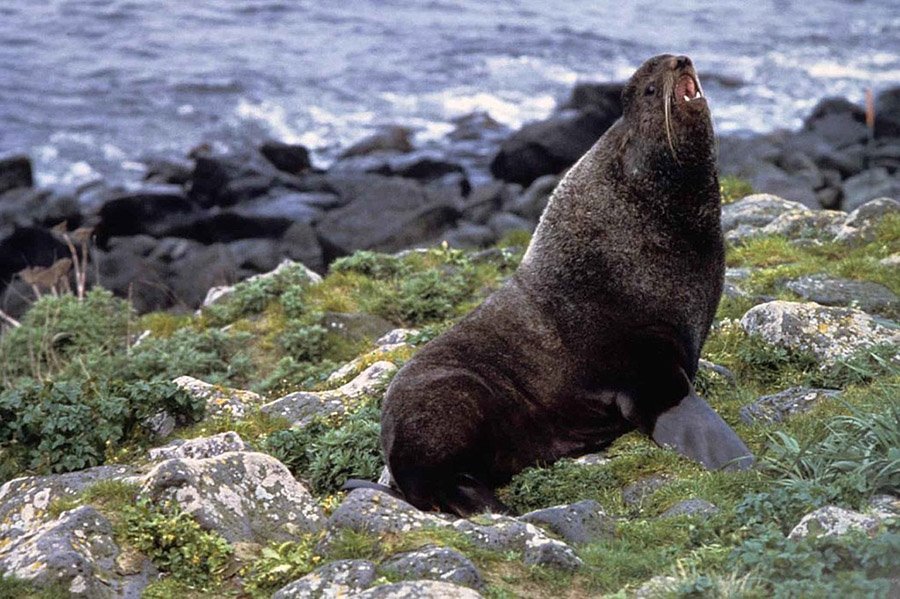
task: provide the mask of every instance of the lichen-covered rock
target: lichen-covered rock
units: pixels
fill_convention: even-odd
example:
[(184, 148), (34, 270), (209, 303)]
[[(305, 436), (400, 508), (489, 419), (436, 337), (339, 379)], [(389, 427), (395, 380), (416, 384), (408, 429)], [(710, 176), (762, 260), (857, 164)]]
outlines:
[(811, 212), (807, 207), (800, 203), (786, 200), (770, 194), (753, 194), (733, 203), (722, 206), (721, 218), (723, 231), (727, 233), (742, 225), (752, 228), (761, 228), (769, 224), (784, 213), (792, 212), (796, 213)]
[(476, 517), (476, 521), (459, 519), (453, 522), (452, 528), (464, 534), (476, 547), (496, 551), (520, 551), (523, 555), (523, 562), (529, 565), (544, 565), (569, 570), (579, 567), (582, 563), (572, 548), (563, 542), (550, 538), (534, 525), (508, 516), (493, 514), (483, 514)]
[(350, 376), (363, 370), (362, 366), (368, 363), (372, 363), (385, 354), (405, 347), (412, 348), (411, 345), (405, 343), (381, 344), (375, 349), (357, 357), (342, 366), (329, 375), (325, 382), (332, 384), (345, 380)]
[(149, 449), (149, 460), (158, 461), (179, 458), (203, 459), (213, 457), (227, 452), (246, 451), (248, 447), (236, 432), (231, 431), (207, 437), (184, 440), (176, 440), (166, 446)]
[[(295, 262), (289, 259), (285, 259), (276, 268), (269, 272), (260, 274), (250, 277), (243, 282), (244, 284), (258, 281), (273, 277), (290, 268), (296, 268), (300, 270), (311, 284), (316, 284), (321, 283), (322, 277), (301, 263)], [(223, 300), (234, 293), (235, 286), (220, 286), (209, 289), (201, 306), (205, 307)]]
[(403, 533), (430, 527), (446, 526), (448, 521), (436, 515), (423, 512), (406, 502), (376, 490), (363, 488), (352, 491), (330, 517), (327, 524), (328, 533), (334, 533), (342, 529), (371, 534), (392, 533)]
[(623, 503), (629, 507), (635, 507), (640, 505), (646, 497), (648, 497), (661, 488), (672, 482), (673, 478), (671, 476), (663, 474), (654, 474), (642, 478), (625, 486), (622, 490), (622, 495)]
[(409, 343), (412, 338), (421, 332), (417, 329), (398, 328), (390, 331), (375, 341), (376, 346), (403, 344)]
[(650, 599), (660, 597), (664, 597), (673, 592), (679, 584), (679, 579), (673, 576), (661, 575), (652, 578), (639, 587), (635, 592), (635, 599)]
[(808, 536), (816, 537), (823, 536), (836, 536), (846, 534), (853, 531), (862, 531), (869, 535), (874, 535), (879, 527), (879, 520), (861, 513), (834, 506), (825, 506), (805, 515), (789, 534), (789, 538), (794, 539), (804, 538)]
[(900, 298), (884, 285), (868, 281), (861, 281), (839, 278), (834, 278), (823, 275), (812, 275), (798, 278), (785, 283), (785, 287), (803, 298), (826, 306), (847, 306), (859, 308), (865, 311), (883, 314), (894, 314), (900, 307)]
[(759, 229), (760, 235), (779, 235), (793, 240), (806, 239), (813, 239), (823, 241), (831, 241), (841, 228), (847, 217), (846, 213), (838, 211), (822, 210), (812, 211), (805, 209), (803, 210), (793, 210), (781, 214), (765, 226)]
[(662, 518), (681, 516), (709, 516), (719, 512), (719, 508), (710, 502), (702, 499), (693, 498), (681, 501), (673, 505), (659, 516)]
[(290, 394), (261, 406), (261, 411), (290, 420), (294, 426), (304, 426), (318, 416), (344, 413), (354, 400), (361, 396), (375, 391), (387, 383), (398, 368), (392, 362), (380, 361), (373, 364), (351, 381), (335, 390), (316, 392), (298, 392)]
[(579, 544), (613, 536), (615, 528), (615, 519), (607, 515), (598, 502), (591, 500), (585, 500), (569, 505), (562, 505), (533, 511), (523, 515), (518, 519), (546, 528), (563, 539), (568, 543)]
[(850, 213), (836, 234), (834, 241), (845, 243), (849, 245), (859, 245), (871, 241), (875, 238), (875, 233), (877, 225), (882, 219), (887, 214), (900, 212), (900, 201), (885, 197), (870, 201), (857, 208)]
[(101, 466), (84, 470), (63, 474), (16, 478), (0, 486), (0, 547), (11, 540), (26, 533), (49, 520), (48, 509), (51, 503), (56, 500), (75, 497), (89, 487), (101, 481), (114, 480), (137, 481), (137, 470), (128, 466)]
[(253, 406), (259, 406), (263, 401), (262, 396), (250, 391), (230, 388), (218, 385), (213, 385), (189, 376), (184, 376), (174, 379), (174, 384), (196, 397), (206, 401), (206, 416), (211, 417), (219, 415), (229, 415), (239, 419), (244, 418), (249, 408)]
[(830, 400), (839, 396), (840, 392), (835, 390), (800, 387), (793, 387), (772, 395), (763, 396), (751, 404), (740, 408), (740, 419), (749, 425), (755, 421), (761, 421), (770, 423), (781, 422), (790, 416), (808, 411), (817, 404), (824, 400)]
[(409, 581), (379, 586), (352, 596), (356, 599), (478, 599), (483, 596), (472, 589), (446, 582), (421, 580), (422, 581)]
[(431, 546), (394, 556), (382, 564), (383, 569), (394, 572), (404, 578), (438, 580), (444, 581), (476, 588), (482, 587), (484, 582), (476, 566), (464, 555), (450, 548)]
[(142, 588), (148, 584), (151, 567), (148, 562), (145, 569), (137, 575), (123, 576), (116, 573), (116, 559), (121, 552), (113, 539), (112, 524), (93, 507), (83, 506), (62, 513), (57, 519), (29, 529), (26, 533), (0, 545), (0, 573), (30, 581), (39, 587), (61, 582), (73, 596), (102, 599), (118, 597), (138, 597)]
[(868, 503), (867, 512), (880, 520), (887, 520), (900, 518), (900, 497), (886, 494), (881, 494), (872, 497)]
[(748, 334), (760, 336), (766, 342), (786, 349), (811, 353), (821, 361), (821, 366), (825, 368), (861, 350), (880, 344), (894, 344), (900, 342), (900, 333), (881, 324), (864, 312), (853, 308), (827, 307), (814, 303), (801, 303), (782, 301), (772, 301), (751, 308), (741, 319), (741, 325)]
[(580, 465), (589, 466), (599, 466), (610, 462), (610, 459), (602, 452), (583, 455), (575, 459), (574, 462)]
[(282, 588), (273, 595), (272, 599), (320, 599), (349, 596), (370, 586), (377, 578), (376, 565), (370, 561), (362, 560), (339, 560), (327, 564)]
[(294, 478), (281, 462), (265, 454), (250, 452), (230, 452), (206, 459), (172, 459), (161, 463), (146, 475), (140, 493), (158, 505), (172, 500), (177, 502), (182, 510), (194, 516), (204, 528), (216, 531), (229, 541), (246, 541), (262, 543), (291, 540), (301, 533), (319, 531), (326, 520), (319, 506), (306, 488)]

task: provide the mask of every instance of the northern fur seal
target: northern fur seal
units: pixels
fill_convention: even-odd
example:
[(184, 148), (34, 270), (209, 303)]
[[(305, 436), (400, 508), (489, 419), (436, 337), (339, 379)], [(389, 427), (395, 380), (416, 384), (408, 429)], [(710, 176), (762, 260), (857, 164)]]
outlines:
[(712, 119), (689, 57), (662, 55), (650, 59), (637, 70), (623, 90), (624, 114), (567, 173), (552, 195), (520, 267), (503, 287), (446, 333), (432, 341), (400, 370), (387, 391), (382, 414), (382, 443), (393, 478), (405, 498), (420, 509), (438, 509), (464, 515), (485, 510), (506, 511), (492, 490), (528, 466), (599, 450), (633, 428), (710, 468), (750, 466), (753, 457), (735, 433), (692, 389), (698, 361), (722, 291), (724, 260)]

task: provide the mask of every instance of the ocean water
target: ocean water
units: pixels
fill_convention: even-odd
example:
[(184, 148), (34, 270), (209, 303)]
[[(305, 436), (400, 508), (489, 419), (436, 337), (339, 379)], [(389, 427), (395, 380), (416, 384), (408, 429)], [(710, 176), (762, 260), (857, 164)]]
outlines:
[(895, 0), (757, 0), (603, 2), (598, 0), (493, 0), (57, 0), (0, 0), (0, 153), (25, 151), (35, 160), (39, 183), (76, 184), (99, 177), (125, 181), (141, 176), (141, 159), (166, 152), (182, 154), (202, 142), (233, 148), (269, 137), (309, 145), (318, 163), (326, 166), (340, 148), (388, 123), (412, 126), (419, 144), (441, 144), (455, 117), (482, 110), (510, 128), (547, 116), (577, 81), (622, 81), (648, 56), (663, 52), (688, 53), (697, 65), (720, 133), (749, 134), (799, 126), (804, 115), (824, 96), (840, 95), (861, 103), (865, 91), (900, 85), (900, 4)]

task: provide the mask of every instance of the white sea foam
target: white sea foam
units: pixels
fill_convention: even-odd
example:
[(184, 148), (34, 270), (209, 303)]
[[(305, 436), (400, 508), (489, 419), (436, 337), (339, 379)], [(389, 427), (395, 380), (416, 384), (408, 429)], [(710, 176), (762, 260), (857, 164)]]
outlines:
[(540, 58), (531, 56), (518, 56), (514, 57), (504, 56), (488, 57), (484, 62), (488, 71), (493, 77), (521, 79), (523, 77), (538, 77), (545, 80), (571, 86), (579, 79), (579, 74), (575, 71), (560, 65), (548, 62)]
[(92, 182), (102, 180), (102, 175), (92, 168), (90, 164), (84, 161), (79, 161), (70, 165), (66, 171), (59, 177), (58, 182), (64, 185), (81, 185)]
[(266, 100), (258, 102), (253, 102), (241, 97), (235, 110), (235, 114), (239, 119), (259, 122), (275, 135), (279, 140), (289, 143), (299, 143), (300, 135), (288, 121), (287, 114), (283, 107), (273, 102)]

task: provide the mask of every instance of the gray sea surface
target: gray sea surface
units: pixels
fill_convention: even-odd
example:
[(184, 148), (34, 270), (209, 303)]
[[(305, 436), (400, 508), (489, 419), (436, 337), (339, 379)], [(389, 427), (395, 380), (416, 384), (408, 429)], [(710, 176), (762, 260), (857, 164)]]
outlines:
[(384, 124), (399, 123), (415, 128), (418, 144), (441, 143), (457, 116), (482, 110), (510, 128), (547, 116), (577, 81), (623, 81), (643, 59), (661, 52), (688, 53), (698, 66), (720, 133), (749, 134), (797, 126), (820, 98), (837, 95), (861, 103), (866, 87), (876, 91), (900, 84), (900, 4), (895, 0), (624, 1), (470, 0), (343, 0), (339, 2), (265, 0), (0, 0), (0, 152), (25, 151), (35, 159), (39, 183), (75, 184), (101, 176), (115, 180), (139, 177), (142, 157), (169, 152), (182, 154), (203, 141), (233, 148), (269, 137), (307, 144), (323, 166), (344, 146)]

